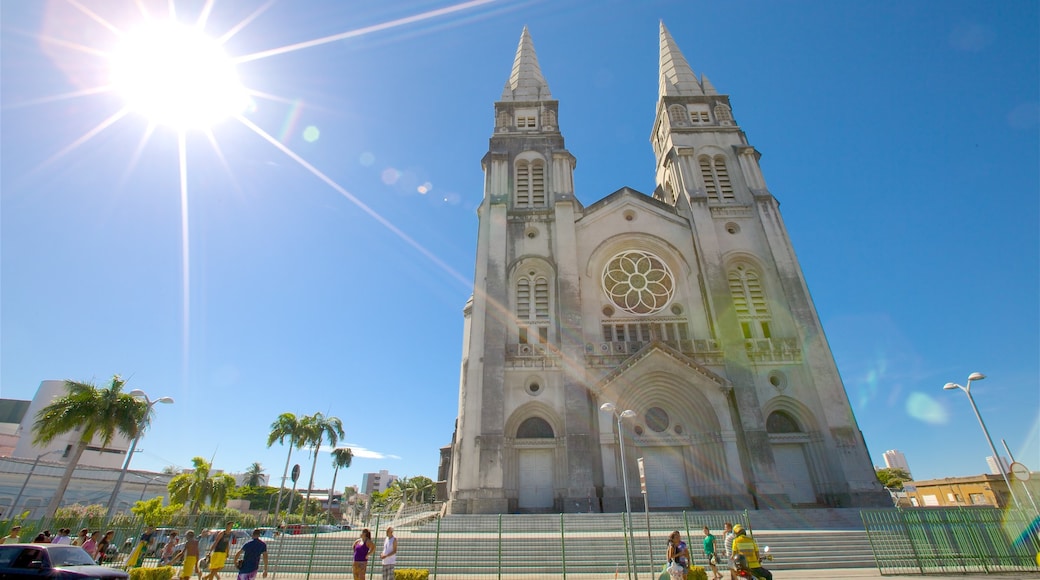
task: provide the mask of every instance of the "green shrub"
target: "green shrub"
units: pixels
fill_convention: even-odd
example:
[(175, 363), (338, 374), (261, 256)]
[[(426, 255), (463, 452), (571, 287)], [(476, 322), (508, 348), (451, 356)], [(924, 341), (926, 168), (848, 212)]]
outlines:
[(429, 571), (425, 569), (395, 569), (395, 576), (396, 580), (428, 580), (429, 576)]
[(171, 580), (174, 575), (174, 568), (170, 566), (164, 566), (155, 568), (131, 568), (129, 571), (130, 580)]

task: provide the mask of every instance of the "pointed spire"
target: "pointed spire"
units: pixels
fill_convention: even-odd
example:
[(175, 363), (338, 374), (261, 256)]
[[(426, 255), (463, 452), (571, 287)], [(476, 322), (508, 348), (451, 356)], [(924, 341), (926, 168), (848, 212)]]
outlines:
[(685, 59), (662, 21), (660, 25), (660, 75), (659, 98), (666, 96), (688, 96), (705, 94), (695, 74)]
[(548, 86), (541, 72), (531, 37), (526, 26), (523, 30), (513, 65), (510, 77), (506, 82), (501, 101), (535, 101), (552, 99)]

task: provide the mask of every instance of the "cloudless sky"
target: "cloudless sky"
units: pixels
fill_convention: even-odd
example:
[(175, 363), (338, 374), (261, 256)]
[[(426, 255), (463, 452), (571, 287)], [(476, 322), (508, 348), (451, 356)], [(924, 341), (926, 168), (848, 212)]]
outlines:
[[(182, 204), (175, 133), (132, 114), (94, 132), (123, 105), (119, 94), (85, 91), (106, 84), (105, 53), (116, 34), (64, 1), (3, 0), (0, 17), (0, 397), (30, 400), (43, 379), (108, 380), (117, 372), (154, 398), (171, 395), (177, 403), (159, 406), (132, 468), (189, 467), (193, 456), (212, 458), (216, 468), (237, 473), (258, 460), (277, 483), (287, 449), (265, 446), (270, 423), (282, 412), (339, 416), (356, 459), (337, 484), (359, 484), (364, 471), (436, 478), (440, 447), (449, 444), (457, 411), (464, 305), (471, 292), (483, 158), (493, 129), (493, 106), (507, 80), (523, 25), (529, 27), (545, 78), (560, 106), (559, 123), (568, 148), (576, 156), (575, 191), (586, 206), (626, 185), (651, 194), (655, 165), (649, 141), (658, 90), (658, 22), (663, 19), (694, 70), (732, 98), (734, 117), (760, 152), (766, 182), (776, 196), (875, 465), (887, 449), (901, 449), (917, 479), (984, 473), (989, 449), (964, 393), (941, 390), (978, 370), (989, 376), (971, 389), (999, 449), (1004, 438), (1017, 459), (1040, 471), (1040, 272), (1040, 65), (1040, 5), (1031, 0), (983, 1), (490, 1), (428, 18), (408, 18), (454, 5), (438, 1), (279, 1), (252, 19), (224, 45), (236, 57), (369, 27), (368, 32), (239, 64), (242, 81), (263, 94), (246, 117), (325, 177), (328, 182), (235, 119), (186, 137), (187, 271), (182, 250)], [(261, 2), (214, 0), (205, 31), (220, 37), (262, 7)], [(136, 2), (100, 0), (82, 3), (121, 31), (140, 19)], [(194, 22), (206, 3), (177, 1), (178, 17)], [(331, 484), (331, 457), (322, 452), (315, 486)], [(309, 473), (306, 451), (293, 457)]]

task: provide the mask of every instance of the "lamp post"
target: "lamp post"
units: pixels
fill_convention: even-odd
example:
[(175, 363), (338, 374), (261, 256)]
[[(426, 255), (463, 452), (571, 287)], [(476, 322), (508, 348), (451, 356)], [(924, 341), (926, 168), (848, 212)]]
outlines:
[(20, 489), (11, 506), (12, 518), (18, 513), (15, 510), (32, 475), (41, 459), (45, 456), (65, 451), (60, 449), (46, 452), (38, 455), (34, 461)]
[(138, 426), (130, 447), (128, 451), (126, 459), (116, 482), (108, 504), (108, 508), (106, 514), (106, 519), (110, 519), (114, 512), (119, 492), (138, 442), (142, 435), (144, 427), (147, 422), (151, 412), (152, 407), (157, 403), (170, 404), (174, 403), (173, 398), (165, 396), (152, 401), (145, 392), (139, 389), (130, 391), (129, 395), (139, 399), (143, 399), (146, 404), (147, 408)]
[(153, 482), (157, 480), (161, 479), (162, 476), (155, 476), (145, 481), (139, 501), (143, 501), (149, 485)]
[(997, 451), (984, 422), (975, 403), (970, 391), (971, 382), (981, 380), (987, 378), (984, 374), (977, 372), (973, 372), (969, 376), (965, 386), (950, 382), (944, 385), (944, 390), (960, 389), (966, 394), (973, 410), (978, 420), (1005, 482), (1010, 495), (1017, 506), (1021, 509), (1021, 505), (1018, 500), (1011, 485), (1006, 472), (1001, 464), (1000, 457)]
[(619, 444), (619, 448), (621, 459), (621, 467), (626, 513), (629, 541), (632, 548), (632, 555), (633, 563), (631, 570), (635, 580), (638, 580), (638, 571), (635, 565), (634, 537), (631, 516), (630, 496), (629, 494), (624, 447), (624, 438), (622, 430), (622, 420), (635, 417), (636, 413), (632, 410), (626, 410), (618, 414), (615, 403), (606, 402), (601, 405), (600, 409), (611, 414), (616, 419), (618, 432)]

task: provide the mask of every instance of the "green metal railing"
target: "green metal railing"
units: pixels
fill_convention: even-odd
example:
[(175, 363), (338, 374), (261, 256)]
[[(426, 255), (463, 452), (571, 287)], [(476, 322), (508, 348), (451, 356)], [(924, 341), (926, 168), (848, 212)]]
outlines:
[(960, 508), (920, 508), (889, 510), (864, 510), (861, 515), (881, 575), (979, 573), (1037, 571), (1036, 555), (1040, 549), (1040, 515), (1022, 510), (999, 510), (988, 507), (964, 507)]

